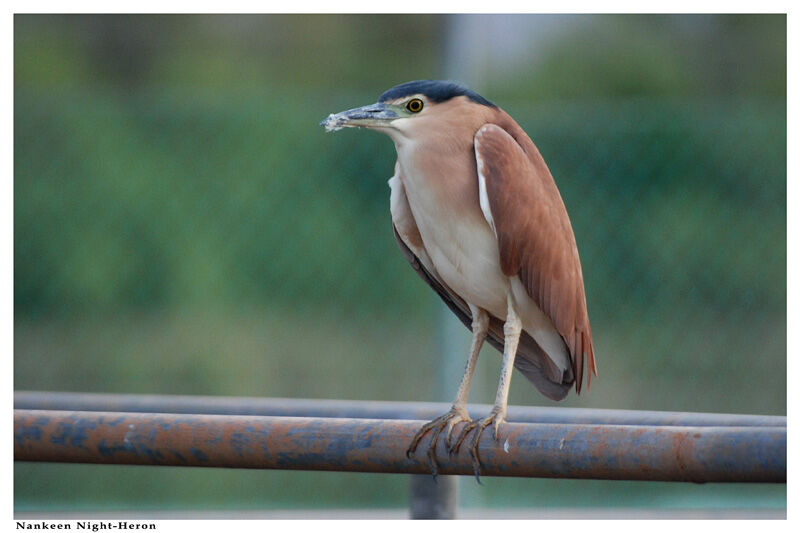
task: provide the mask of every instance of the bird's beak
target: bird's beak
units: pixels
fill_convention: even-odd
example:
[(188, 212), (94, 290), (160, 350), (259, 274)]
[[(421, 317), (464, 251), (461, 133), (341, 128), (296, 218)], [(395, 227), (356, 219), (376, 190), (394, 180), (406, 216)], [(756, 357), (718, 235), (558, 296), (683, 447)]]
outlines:
[(384, 127), (393, 120), (399, 118), (399, 115), (387, 105), (383, 103), (377, 103), (329, 115), (320, 125), (325, 127), (326, 131), (335, 131), (347, 127)]

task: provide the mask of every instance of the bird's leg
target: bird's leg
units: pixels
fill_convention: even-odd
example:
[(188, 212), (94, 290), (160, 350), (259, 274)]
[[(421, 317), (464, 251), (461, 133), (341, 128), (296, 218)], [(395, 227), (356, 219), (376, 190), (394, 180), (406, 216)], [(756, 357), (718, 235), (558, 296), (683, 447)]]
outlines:
[(446, 446), (450, 449), (451, 436), (453, 427), (458, 423), (463, 421), (470, 422), (471, 420), (466, 410), (466, 403), (478, 356), (487, 334), (489, 325), (488, 315), (484, 310), (470, 305), (472, 316), (472, 327), (473, 335), (470, 354), (455, 400), (449, 412), (436, 418), (422, 427), (415, 436), (406, 453), (409, 458), (413, 454), (420, 441), (427, 432), (433, 430), (433, 434), (427, 454), (434, 478), (438, 473), (438, 466), (435, 459), (435, 449), (441, 432), (446, 428)]
[(498, 435), (499, 425), (505, 420), (510, 382), (512, 372), (517, 349), (522, 328), (521, 321), (516, 312), (509, 295), (507, 317), (504, 326), (504, 352), (500, 379), (493, 408), (488, 416), (466, 425), (462, 430), (452, 450), (456, 452), (467, 433), (477, 427), (471, 443), (471, 453), (474, 472), (479, 482), (480, 462), (478, 454), (478, 446), (480, 437), (485, 428), (490, 425), (494, 426), (493, 430), (495, 441), (499, 440)]

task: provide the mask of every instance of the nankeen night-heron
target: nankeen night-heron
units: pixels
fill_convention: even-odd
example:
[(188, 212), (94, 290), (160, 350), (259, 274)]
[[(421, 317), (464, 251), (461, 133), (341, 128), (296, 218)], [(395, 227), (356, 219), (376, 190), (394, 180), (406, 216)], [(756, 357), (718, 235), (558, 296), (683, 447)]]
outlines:
[[(578, 250), (568, 214), (552, 176), (536, 146), (518, 124), (502, 109), (469, 89), (452, 82), (423, 80), (401, 84), (381, 94), (377, 103), (330, 115), (322, 124), (329, 131), (358, 126), (386, 133), (394, 142), (397, 154), (394, 176), (389, 179), (391, 217), (398, 246), (417, 272), (472, 332), (472, 342), (466, 367), (451, 410), (421, 427), (407, 450), (412, 455), (425, 433), (433, 432), (427, 454), (433, 474), (437, 475), (436, 444), (443, 430), (448, 453), (456, 453), (467, 435), (474, 430), (470, 448), (474, 472), (479, 473), (478, 441), (485, 428), (493, 424), (495, 440), (506, 413), (511, 373), (515, 366), (543, 395), (556, 401), (564, 398), (573, 384), (579, 394), (585, 367), (597, 375)], [(468, 392), (480, 349), (485, 340), (503, 353), (502, 368), (493, 409), (487, 417), (472, 422), (466, 410)], [(460, 422), (466, 422), (456, 438), (452, 439), (453, 427)]]

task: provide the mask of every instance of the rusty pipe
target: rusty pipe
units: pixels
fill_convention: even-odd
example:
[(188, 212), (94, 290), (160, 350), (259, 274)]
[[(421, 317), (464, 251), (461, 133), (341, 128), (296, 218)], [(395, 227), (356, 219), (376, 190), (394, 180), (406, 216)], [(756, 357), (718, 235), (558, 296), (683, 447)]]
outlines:
[[(96, 412), (15, 410), (14, 435), (15, 461), (31, 461), (345, 471), (421, 474), (429, 472), (424, 452), (407, 459), (404, 451), (422, 422), (388, 420)], [(501, 426), (498, 443), (485, 433), (478, 446), (484, 476), (502, 476), (712, 482), (786, 482), (786, 429), (777, 427), (722, 427), (642, 426), (506, 423)], [(472, 474), (471, 462), (466, 448), (449, 458), (441, 441), (437, 450), (441, 474)], [(427, 437), (419, 448), (424, 451)]]

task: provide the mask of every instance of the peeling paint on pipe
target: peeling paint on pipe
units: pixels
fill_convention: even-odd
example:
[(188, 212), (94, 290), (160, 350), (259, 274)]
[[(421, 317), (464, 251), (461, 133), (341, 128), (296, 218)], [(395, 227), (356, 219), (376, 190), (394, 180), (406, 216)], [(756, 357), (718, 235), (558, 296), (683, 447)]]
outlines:
[[(344, 471), (420, 474), (429, 472), (424, 452), (410, 459), (405, 457), (406, 448), (423, 421), (320, 418), (15, 410), (14, 435), (15, 460), (30, 461)], [(786, 429), (778, 427), (720, 427), (644, 426), (506, 423), (500, 427), (499, 444), (486, 433), (478, 446), (484, 476), (546, 477), (597, 479), (711, 482), (786, 482)], [(472, 475), (472, 466), (465, 445), (457, 456), (448, 458), (441, 441), (437, 453), (442, 474)], [(425, 450), (426, 437), (419, 450)]]

